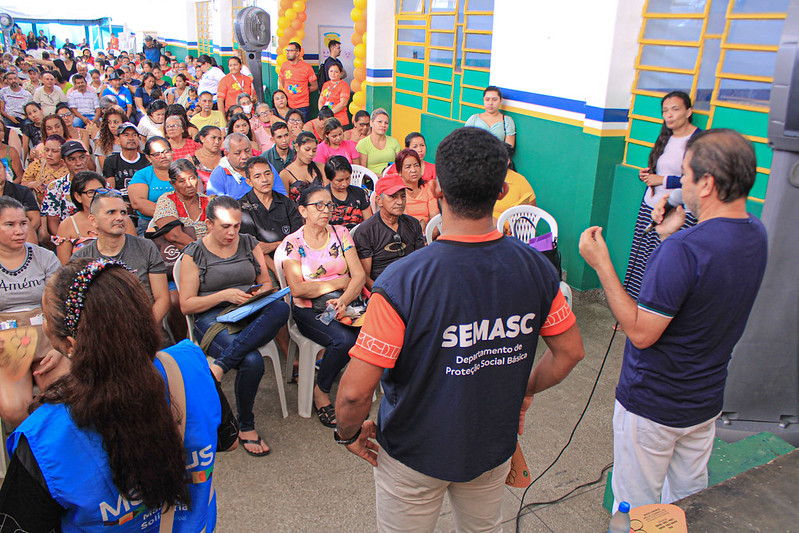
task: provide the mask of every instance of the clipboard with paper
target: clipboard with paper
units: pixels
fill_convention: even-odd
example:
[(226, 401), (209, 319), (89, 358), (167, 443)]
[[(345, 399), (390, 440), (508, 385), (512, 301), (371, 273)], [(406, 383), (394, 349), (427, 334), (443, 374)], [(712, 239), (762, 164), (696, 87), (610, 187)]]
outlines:
[(288, 286), (282, 289), (271, 291), (266, 291), (254, 296), (225, 314), (218, 316), (216, 320), (221, 323), (233, 323), (243, 319), (272, 303), (283, 298), (291, 292)]

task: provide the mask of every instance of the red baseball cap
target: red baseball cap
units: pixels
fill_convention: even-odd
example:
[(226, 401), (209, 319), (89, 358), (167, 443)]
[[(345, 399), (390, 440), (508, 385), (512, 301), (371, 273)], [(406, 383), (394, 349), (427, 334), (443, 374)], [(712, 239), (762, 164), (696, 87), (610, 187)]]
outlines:
[(399, 191), (406, 188), (406, 186), (402, 178), (397, 174), (389, 174), (378, 179), (375, 190), (376, 195), (384, 194), (393, 195)]

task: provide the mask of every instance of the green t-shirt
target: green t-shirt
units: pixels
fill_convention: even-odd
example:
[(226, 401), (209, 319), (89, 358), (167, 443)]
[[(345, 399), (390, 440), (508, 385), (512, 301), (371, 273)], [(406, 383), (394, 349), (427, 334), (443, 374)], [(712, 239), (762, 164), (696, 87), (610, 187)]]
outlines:
[(387, 136), (386, 147), (381, 150), (377, 149), (372, 142), (371, 136), (367, 136), (359, 141), (356, 148), (359, 153), (367, 156), (368, 160), (368, 168), (380, 176), (386, 167), (390, 164), (395, 162), (396, 156), (402, 149), (399, 142), (392, 137)]

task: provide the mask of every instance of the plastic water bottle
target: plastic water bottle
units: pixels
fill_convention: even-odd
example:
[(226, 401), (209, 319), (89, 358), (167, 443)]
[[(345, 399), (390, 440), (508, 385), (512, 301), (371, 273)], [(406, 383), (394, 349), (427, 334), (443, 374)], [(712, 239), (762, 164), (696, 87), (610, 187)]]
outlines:
[(631, 526), (631, 522), (629, 514), (630, 508), (630, 504), (627, 502), (621, 502), (616, 513), (613, 514), (609, 524), (608, 533), (630, 533)]
[(336, 309), (334, 305), (330, 303), (328, 303), (325, 310), (319, 317), (319, 319), (323, 324), (328, 325), (332, 322), (336, 315)]

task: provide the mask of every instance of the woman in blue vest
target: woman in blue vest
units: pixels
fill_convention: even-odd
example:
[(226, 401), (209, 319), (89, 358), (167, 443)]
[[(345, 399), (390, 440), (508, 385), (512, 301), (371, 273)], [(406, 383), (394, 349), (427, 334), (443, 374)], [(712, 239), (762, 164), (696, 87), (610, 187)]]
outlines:
[[(146, 294), (137, 277), (116, 261), (83, 259), (70, 262), (49, 281), (43, 297), (44, 331), (54, 346), (71, 359), (71, 373), (55, 382), (34, 404), (35, 410), (7, 440), (11, 461), (0, 494), (0, 513), (20, 531), (160, 531), (162, 516), (174, 524), (170, 531), (214, 531), (216, 520), (216, 501), (212, 483), (216, 451), (236, 446), (237, 426), (229, 406), (214, 380), (202, 352), (187, 340), (156, 355), (162, 339)], [(113, 320), (112, 316), (127, 316), (131, 320)], [(186, 426), (179, 427), (176, 415)]]

